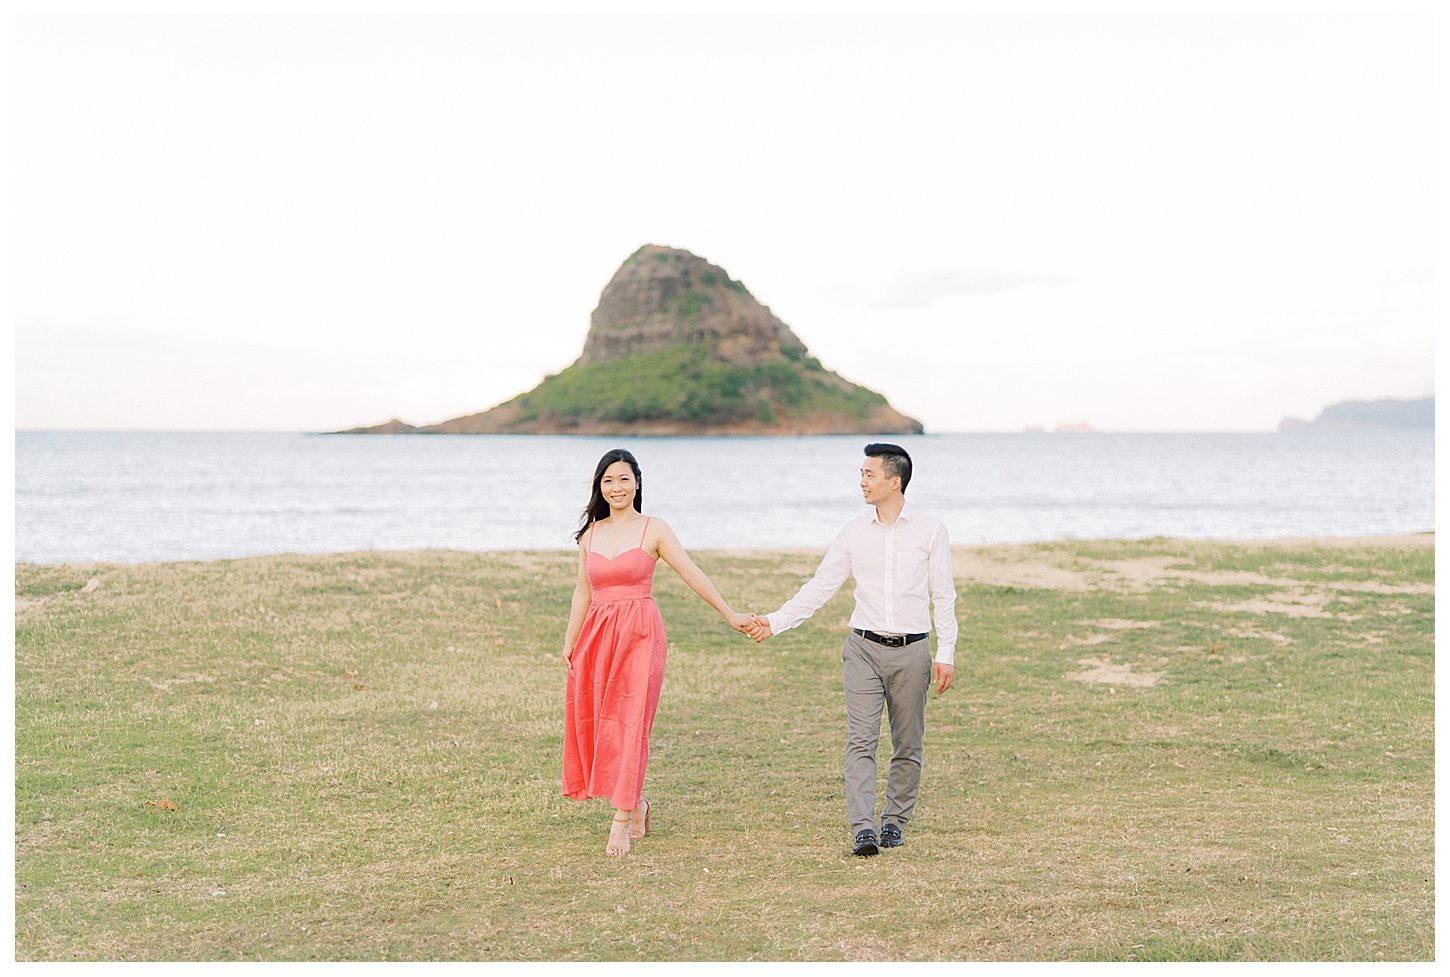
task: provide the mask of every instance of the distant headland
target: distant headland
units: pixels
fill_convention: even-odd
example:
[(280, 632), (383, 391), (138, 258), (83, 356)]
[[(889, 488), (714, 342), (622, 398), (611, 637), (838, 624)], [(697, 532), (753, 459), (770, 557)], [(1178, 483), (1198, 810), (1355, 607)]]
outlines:
[(1280, 433), (1307, 430), (1343, 431), (1385, 431), (1407, 429), (1434, 429), (1435, 398), (1430, 396), (1413, 400), (1383, 399), (1372, 401), (1346, 401), (1326, 407), (1312, 422), (1290, 417), (1283, 418), (1278, 427)]
[(628, 257), (601, 293), (581, 355), (573, 364), (526, 392), (484, 411), (425, 426), (413, 426), (399, 420), (337, 432), (344, 434), (476, 434), (741, 435), (920, 434), (923, 424), (894, 410), (882, 395), (825, 369), (790, 328), (721, 268), (685, 250), (646, 244)]

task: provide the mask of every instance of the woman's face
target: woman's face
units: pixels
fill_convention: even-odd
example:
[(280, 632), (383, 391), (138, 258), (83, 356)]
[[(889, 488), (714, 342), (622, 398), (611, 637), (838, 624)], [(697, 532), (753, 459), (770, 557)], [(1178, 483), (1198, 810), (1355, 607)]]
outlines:
[(616, 461), (607, 467), (600, 481), (600, 492), (615, 514), (632, 508), (638, 486), (631, 466), (625, 461)]

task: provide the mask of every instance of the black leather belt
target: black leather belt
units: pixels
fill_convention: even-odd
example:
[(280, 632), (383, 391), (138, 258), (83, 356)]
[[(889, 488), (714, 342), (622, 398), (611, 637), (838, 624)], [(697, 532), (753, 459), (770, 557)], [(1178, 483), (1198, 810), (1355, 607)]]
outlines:
[(886, 636), (867, 630), (853, 629), (854, 633), (879, 644), (889, 647), (900, 647), (928, 637), (928, 633), (910, 634), (895, 636)]

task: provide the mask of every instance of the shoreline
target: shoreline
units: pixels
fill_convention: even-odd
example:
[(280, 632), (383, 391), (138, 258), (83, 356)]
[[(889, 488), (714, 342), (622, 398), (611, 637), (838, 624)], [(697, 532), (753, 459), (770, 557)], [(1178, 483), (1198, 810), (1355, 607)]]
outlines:
[[(953, 555), (989, 551), (1024, 551), (1063, 545), (1090, 545), (1227, 546), (1290, 549), (1314, 547), (1336, 549), (1366, 548), (1389, 549), (1412, 549), (1435, 546), (1435, 530), (1411, 533), (1352, 536), (1275, 537), (1253, 538), (1175, 537), (1067, 539), (979, 544), (952, 544)], [(281, 558), (308, 558), (372, 556), (418, 556), (437, 553), (454, 553), (480, 555), (541, 554), (574, 554), (575, 548), (470, 550), (433, 547), (412, 549), (378, 549), (271, 553), (201, 559), (150, 560), (131, 563), (99, 560), (40, 562), (16, 560), (13, 566), (62, 567), (85, 570), (107, 568), (137, 568), (184, 564), (205, 564)], [(812, 547), (688, 549), (692, 553), (724, 558), (761, 558), (773, 556), (822, 556), (828, 548)]]

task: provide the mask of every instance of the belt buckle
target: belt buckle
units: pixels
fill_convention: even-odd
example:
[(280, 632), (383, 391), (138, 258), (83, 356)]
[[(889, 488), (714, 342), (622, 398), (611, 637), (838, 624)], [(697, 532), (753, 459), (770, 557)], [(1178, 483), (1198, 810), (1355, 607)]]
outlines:
[(904, 647), (905, 643), (905, 636), (890, 636), (886, 638), (886, 643), (888, 647)]

